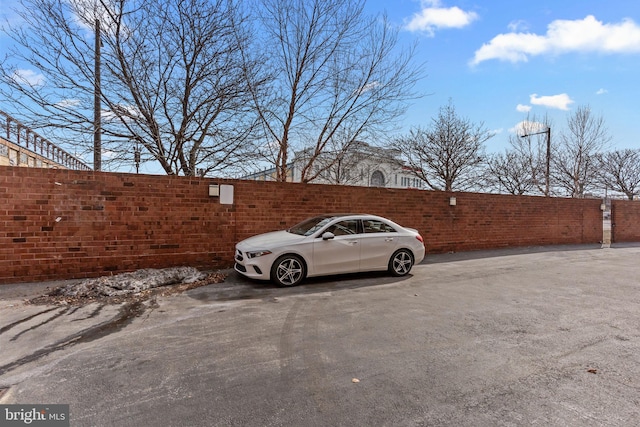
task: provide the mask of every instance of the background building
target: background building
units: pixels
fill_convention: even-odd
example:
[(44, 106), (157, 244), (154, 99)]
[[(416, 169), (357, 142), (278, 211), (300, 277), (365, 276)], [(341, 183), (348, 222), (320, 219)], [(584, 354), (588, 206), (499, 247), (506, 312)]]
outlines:
[[(310, 182), (320, 184), (326, 184), (394, 188), (425, 188), (424, 182), (413, 174), (410, 169), (400, 159), (400, 152), (394, 149), (375, 147), (360, 141), (351, 152), (337, 154), (329, 152), (320, 154), (314, 162), (314, 173), (319, 175)], [(290, 164), (287, 178), (287, 182), (302, 182), (302, 166), (308, 163), (309, 151), (304, 150), (295, 153), (294, 158)], [(276, 168), (272, 168), (242, 177), (244, 179), (272, 181), (276, 179)]]
[(0, 135), (0, 166), (14, 166), (48, 168), (56, 168), (86, 170), (91, 170), (91, 168), (75, 157), (22, 124), (4, 112), (0, 111), (0, 124), (2, 128)]

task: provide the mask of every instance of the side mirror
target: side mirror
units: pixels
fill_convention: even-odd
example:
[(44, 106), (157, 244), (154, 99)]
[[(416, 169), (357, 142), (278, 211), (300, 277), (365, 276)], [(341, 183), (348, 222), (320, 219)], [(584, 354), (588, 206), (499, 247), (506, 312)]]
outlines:
[(324, 234), (323, 232), (322, 239), (325, 240), (329, 240), (334, 238), (336, 236), (333, 233), (329, 232), (325, 232)]

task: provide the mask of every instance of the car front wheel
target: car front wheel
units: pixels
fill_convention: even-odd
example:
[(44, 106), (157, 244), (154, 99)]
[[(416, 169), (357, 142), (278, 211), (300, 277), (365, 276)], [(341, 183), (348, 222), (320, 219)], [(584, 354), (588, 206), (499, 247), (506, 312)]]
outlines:
[(306, 268), (304, 263), (301, 258), (295, 255), (283, 255), (275, 261), (271, 269), (271, 279), (277, 284), (281, 286), (295, 286), (301, 283), (306, 274)]
[(413, 256), (411, 252), (405, 249), (402, 249), (395, 252), (391, 258), (389, 262), (389, 271), (391, 275), (396, 276), (403, 276), (409, 273), (413, 265)]

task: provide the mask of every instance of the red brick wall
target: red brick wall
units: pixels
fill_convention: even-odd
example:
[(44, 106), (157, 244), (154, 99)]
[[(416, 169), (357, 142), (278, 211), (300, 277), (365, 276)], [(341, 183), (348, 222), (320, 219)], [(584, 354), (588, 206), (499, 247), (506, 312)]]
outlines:
[(612, 238), (614, 242), (640, 242), (640, 203), (636, 201), (620, 200), (612, 200)]
[[(5, 283), (89, 277), (150, 267), (156, 268), (185, 265), (201, 268), (224, 268), (231, 267), (235, 242), (256, 233), (285, 228), (313, 214), (324, 212), (361, 212), (381, 215), (419, 230), (424, 236), (428, 253), (434, 253), (514, 246), (595, 243), (602, 241), (602, 218), (599, 200), (556, 199), (552, 198), (424, 191), (175, 177), (10, 167), (0, 167), (0, 283)], [(234, 205), (220, 205), (219, 198), (208, 197), (208, 186), (213, 183), (234, 185)], [(633, 228), (637, 237), (640, 226), (637, 221), (624, 226)], [(637, 219), (640, 214), (640, 205), (629, 206)], [(450, 196), (456, 196), (457, 206), (449, 206)]]

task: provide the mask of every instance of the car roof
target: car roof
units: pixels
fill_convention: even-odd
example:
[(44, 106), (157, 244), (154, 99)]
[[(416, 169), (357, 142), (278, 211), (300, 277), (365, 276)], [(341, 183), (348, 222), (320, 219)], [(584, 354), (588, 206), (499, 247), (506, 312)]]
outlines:
[(326, 213), (328, 214), (317, 215), (328, 218), (349, 217), (353, 217), (372, 216), (376, 216), (374, 215), (365, 214), (359, 213)]
[(326, 214), (323, 214), (315, 216), (329, 219), (348, 218), (357, 219), (372, 218), (385, 220), (392, 221), (388, 219), (377, 215), (357, 213), (330, 213)]

